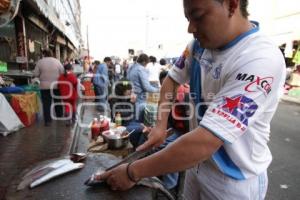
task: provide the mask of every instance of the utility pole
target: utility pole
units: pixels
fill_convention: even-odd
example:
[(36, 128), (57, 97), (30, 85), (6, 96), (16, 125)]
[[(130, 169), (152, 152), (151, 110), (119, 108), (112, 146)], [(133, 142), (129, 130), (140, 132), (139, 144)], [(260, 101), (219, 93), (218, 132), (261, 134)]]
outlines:
[(90, 60), (90, 55), (89, 42), (89, 38), (88, 25), (87, 26), (87, 46), (88, 56), (88, 60)]

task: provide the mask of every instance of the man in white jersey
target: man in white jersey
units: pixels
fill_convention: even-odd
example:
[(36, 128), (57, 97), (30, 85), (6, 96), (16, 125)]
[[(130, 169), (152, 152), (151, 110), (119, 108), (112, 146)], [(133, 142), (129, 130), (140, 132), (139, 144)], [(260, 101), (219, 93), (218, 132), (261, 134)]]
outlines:
[(169, 113), (170, 105), (169, 93), (173, 93), (177, 85), (190, 82), (191, 96), (195, 118), (191, 121), (191, 130), (165, 149), (155, 154), (129, 164), (125, 164), (103, 174), (99, 179), (106, 179), (113, 189), (124, 190), (133, 186), (135, 182), (144, 177), (155, 176), (167, 173), (188, 169), (185, 183), (184, 194), (185, 199), (224, 199), (229, 200), (264, 199), (268, 186), (267, 169), (272, 159), (270, 151), (267, 145), (270, 134), (270, 122), (276, 110), (285, 78), (285, 64), (280, 50), (264, 36), (260, 33), (258, 24), (248, 20), (248, 14), (247, 10), (248, 0), (183, 0), (185, 15), (189, 22), (188, 32), (193, 34), (195, 39), (191, 42), (175, 65), (170, 71), (162, 86), (158, 120), (156, 126), (152, 129), (147, 142), (140, 146), (138, 150), (148, 149), (160, 145), (166, 137), (167, 117)]

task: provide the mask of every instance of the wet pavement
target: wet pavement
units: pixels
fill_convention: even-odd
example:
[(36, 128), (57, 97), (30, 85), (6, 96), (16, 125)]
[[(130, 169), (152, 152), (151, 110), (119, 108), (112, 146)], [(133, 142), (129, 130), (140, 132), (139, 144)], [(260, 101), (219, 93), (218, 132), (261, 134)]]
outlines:
[(37, 121), (36, 123), (29, 127), (21, 129), (14, 133), (12, 133), (5, 137), (0, 135), (0, 200), (5, 199), (5, 195), (8, 187), (15, 177), (17, 177), (22, 171), (38, 162), (58, 157), (69, 154), (71, 143), (73, 139), (73, 132), (71, 127), (65, 127), (65, 122), (61, 121), (53, 121), (51, 126), (47, 127), (43, 126), (43, 121)]

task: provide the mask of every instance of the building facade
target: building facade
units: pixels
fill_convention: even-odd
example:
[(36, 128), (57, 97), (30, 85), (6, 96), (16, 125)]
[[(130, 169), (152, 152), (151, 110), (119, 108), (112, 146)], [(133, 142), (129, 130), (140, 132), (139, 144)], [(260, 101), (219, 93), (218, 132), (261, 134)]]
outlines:
[(81, 9), (79, 0), (3, 0), (10, 4), (10, 6), (14, 5), (15, 16), (8, 16), (11, 18), (9, 23), (3, 19), (9, 11), (9, 7), (3, 8), (0, 7), (0, 63), (6, 63), (8, 70), (20, 69), (29, 70), (33, 69), (37, 60), (41, 58), (41, 51), (44, 49), (51, 49), (54, 54), (54, 56), (63, 62), (67, 59), (75, 58), (79, 55), (82, 42), (81, 35)]

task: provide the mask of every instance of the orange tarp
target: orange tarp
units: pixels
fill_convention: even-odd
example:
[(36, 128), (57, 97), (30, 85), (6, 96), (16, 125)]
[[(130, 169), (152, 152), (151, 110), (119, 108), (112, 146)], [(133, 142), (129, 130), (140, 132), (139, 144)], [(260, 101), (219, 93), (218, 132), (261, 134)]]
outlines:
[[(33, 92), (27, 92), (24, 94), (12, 94), (11, 103), (11, 105), (14, 110), (24, 124), (25, 126), (29, 126), (33, 121), (35, 118), (35, 114), (39, 111), (38, 100), (37, 94)], [(24, 114), (26, 115), (26, 119), (24, 118)]]

